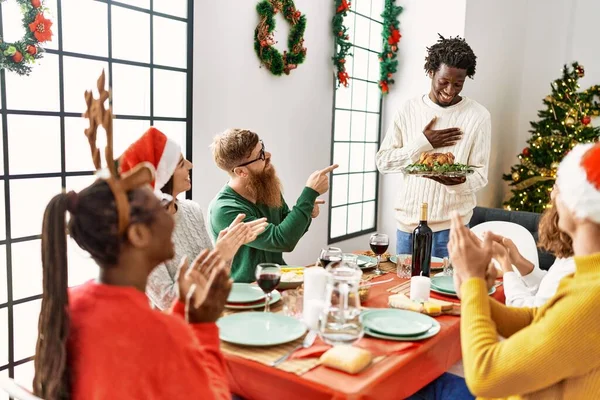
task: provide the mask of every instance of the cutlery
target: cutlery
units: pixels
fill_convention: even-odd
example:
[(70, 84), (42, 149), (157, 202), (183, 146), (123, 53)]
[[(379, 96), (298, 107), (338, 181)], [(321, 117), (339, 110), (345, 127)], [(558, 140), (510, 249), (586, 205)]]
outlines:
[(387, 283), (393, 280), (393, 278), (389, 278), (389, 279), (382, 281), (375, 282), (362, 285), (359, 286), (359, 288), (363, 288), (368, 287), (375, 285), (386, 283)]
[(296, 347), (278, 359), (271, 363), (271, 366), (275, 367), (287, 360), (290, 355), (294, 352), (302, 348), (309, 348), (314, 342), (317, 336), (317, 330), (311, 330), (306, 336), (302, 344)]

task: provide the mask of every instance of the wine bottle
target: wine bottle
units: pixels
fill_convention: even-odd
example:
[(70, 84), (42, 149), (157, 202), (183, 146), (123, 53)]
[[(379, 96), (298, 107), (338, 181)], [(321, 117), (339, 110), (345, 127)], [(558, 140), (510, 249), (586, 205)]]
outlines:
[(427, 218), (428, 204), (424, 202), (421, 206), (421, 215), (419, 224), (413, 232), (412, 237), (413, 246), (411, 272), (411, 276), (429, 276), (430, 274), (431, 255), (432, 249), (433, 233), (427, 222)]

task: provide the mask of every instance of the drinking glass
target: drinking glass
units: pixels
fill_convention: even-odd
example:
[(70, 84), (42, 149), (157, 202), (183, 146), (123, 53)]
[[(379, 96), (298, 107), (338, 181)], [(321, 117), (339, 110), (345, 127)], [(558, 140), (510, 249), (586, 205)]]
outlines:
[(382, 275), (385, 273), (379, 269), (381, 259), (381, 255), (383, 255), (387, 250), (389, 246), (389, 238), (387, 234), (374, 233), (370, 238), (370, 245), (371, 249), (377, 256), (377, 266), (374, 272), (375, 275)]
[(448, 276), (453, 276), (453, 267), (451, 262), (449, 258), (445, 257), (443, 259), (443, 275)]
[(319, 261), (322, 267), (325, 268), (331, 263), (336, 263), (342, 261), (342, 254), (343, 254), (341, 249), (336, 247), (329, 247), (320, 251)]
[(343, 253), (342, 256), (342, 262), (350, 264), (356, 267), (358, 267), (358, 255), (351, 253)]
[(283, 311), (284, 315), (292, 317), (298, 319), (302, 319), (303, 303), (303, 296), (301, 292), (297, 289), (293, 290), (286, 290), (282, 292), (283, 307)]
[(405, 279), (410, 279), (411, 277), (412, 255), (406, 254), (398, 254), (397, 257), (397, 277)]
[(256, 272), (256, 277), (258, 286), (262, 289), (266, 296), (266, 300), (264, 312), (270, 312), (270, 304), (272, 296), (271, 294), (273, 290), (277, 287), (280, 281), (281, 277), (281, 269), (279, 265), (274, 263), (262, 263), (257, 265)]

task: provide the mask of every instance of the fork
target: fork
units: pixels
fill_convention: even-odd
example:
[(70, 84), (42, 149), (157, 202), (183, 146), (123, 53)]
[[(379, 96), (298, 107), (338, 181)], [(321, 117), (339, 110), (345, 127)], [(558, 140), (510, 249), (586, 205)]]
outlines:
[(294, 348), (290, 351), (271, 363), (271, 366), (275, 367), (287, 360), (290, 355), (296, 351), (302, 348), (309, 348), (314, 342), (316, 338), (317, 334), (317, 330), (311, 330), (306, 336), (302, 344)]

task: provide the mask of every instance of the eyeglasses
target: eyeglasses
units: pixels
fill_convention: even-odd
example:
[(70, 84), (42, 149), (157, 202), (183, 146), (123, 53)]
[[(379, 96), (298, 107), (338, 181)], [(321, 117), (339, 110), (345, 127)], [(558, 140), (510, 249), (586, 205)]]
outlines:
[(251, 164), (255, 162), (260, 160), (263, 161), (265, 160), (265, 148), (264, 144), (262, 140), (260, 140), (261, 148), (258, 158), (255, 159), (244, 163), (237, 166), (233, 169), (246, 166)]

